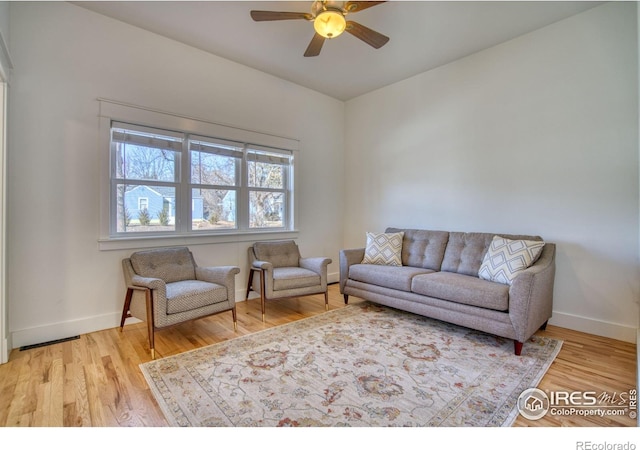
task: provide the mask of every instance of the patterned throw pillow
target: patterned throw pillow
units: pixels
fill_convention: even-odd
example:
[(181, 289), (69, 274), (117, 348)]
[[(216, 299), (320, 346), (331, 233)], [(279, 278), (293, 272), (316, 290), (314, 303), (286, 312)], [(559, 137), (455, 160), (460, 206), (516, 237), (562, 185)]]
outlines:
[(364, 257), (362, 264), (388, 265), (393, 266), (402, 266), (401, 254), (404, 232), (388, 233), (377, 233), (367, 232), (366, 235), (367, 240)]
[(520, 240), (511, 240), (495, 235), (486, 253), (479, 270), (478, 276), (482, 279), (510, 285), (519, 272), (529, 267), (538, 259), (545, 244), (543, 241)]

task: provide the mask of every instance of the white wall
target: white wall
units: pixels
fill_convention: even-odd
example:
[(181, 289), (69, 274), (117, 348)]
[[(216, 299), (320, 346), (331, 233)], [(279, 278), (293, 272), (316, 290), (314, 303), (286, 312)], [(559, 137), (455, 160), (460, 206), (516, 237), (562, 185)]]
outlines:
[[(332, 256), (331, 274), (336, 275), (339, 248), (363, 245), (365, 231), (397, 226), (467, 231), (535, 233), (559, 245), (553, 324), (634, 341), (638, 325), (639, 263), (638, 94), (636, 16), (635, 2), (607, 4), (501, 45), (361, 97), (345, 104), (298, 86), (62, 2), (9, 2), (10, 27), (9, 41), (13, 67), (9, 109), (8, 264), (9, 327), (15, 347), (118, 325), (124, 289), (119, 261), (133, 250), (99, 251), (99, 165), (97, 97), (103, 97), (301, 140), (300, 245), (304, 253)], [(237, 264), (244, 270), (235, 281), (244, 289), (247, 241), (192, 247), (197, 259), (204, 264)]]
[(538, 235), (558, 245), (553, 324), (634, 342), (638, 325), (638, 298), (640, 291), (639, 240), (638, 117), (638, 63), (635, 1), (606, 4), (492, 48), (347, 102), (346, 155), (346, 184), (345, 247), (363, 246), (365, 231), (381, 231), (388, 226)]
[[(8, 276), (9, 323), (14, 347), (36, 343), (118, 325), (125, 291), (120, 261), (134, 250), (98, 251), (100, 152), (107, 150), (98, 147), (98, 104), (96, 99), (100, 97), (300, 140), (299, 181), (299, 244), (303, 255), (333, 257), (329, 271), (335, 275), (338, 270), (338, 252), (342, 245), (341, 222), (343, 203), (344, 103), (293, 84), (110, 19), (65, 2), (10, 2), (10, 47), (14, 68), (9, 109)], [(244, 290), (246, 283), (246, 249), (250, 242), (192, 246), (196, 260), (202, 265), (228, 264), (241, 266), (242, 273), (236, 278), (237, 288)]]

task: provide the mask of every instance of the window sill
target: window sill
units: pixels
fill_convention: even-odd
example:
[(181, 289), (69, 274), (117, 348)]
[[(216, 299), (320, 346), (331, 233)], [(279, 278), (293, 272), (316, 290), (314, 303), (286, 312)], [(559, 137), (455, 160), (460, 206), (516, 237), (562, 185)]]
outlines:
[(290, 230), (284, 231), (280, 230), (274, 231), (261, 230), (259, 231), (235, 232), (231, 233), (199, 235), (192, 234), (188, 235), (142, 236), (137, 236), (113, 238), (110, 237), (98, 239), (98, 250), (103, 251), (148, 248), (172, 246), (205, 245), (238, 242), (252, 242), (260, 240), (279, 239), (297, 239), (299, 232), (298, 230)]

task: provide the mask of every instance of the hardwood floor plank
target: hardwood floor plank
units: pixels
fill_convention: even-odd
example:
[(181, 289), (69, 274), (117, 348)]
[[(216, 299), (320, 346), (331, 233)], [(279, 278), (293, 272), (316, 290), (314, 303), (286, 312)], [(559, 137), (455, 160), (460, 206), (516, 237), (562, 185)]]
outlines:
[[(23, 351), (13, 350), (8, 363), (0, 366), (0, 426), (131, 427), (166, 427), (167, 423), (139, 368), (140, 364), (151, 360), (145, 323), (126, 324), (122, 332), (119, 327), (82, 335), (80, 339)], [(566, 390), (571, 391), (622, 392), (636, 387), (636, 345), (551, 326), (537, 334), (564, 340), (562, 349), (538, 387), (546, 392)], [(156, 354), (158, 358), (191, 350), (324, 313), (324, 295), (267, 302), (266, 321), (262, 322), (260, 302), (256, 297), (237, 304), (238, 332), (234, 331), (231, 313), (225, 313), (182, 324), (156, 332)], [(555, 416), (548, 415), (534, 422), (518, 416), (514, 427), (634, 427), (637, 422), (628, 416), (619, 417)], [(331, 310), (345, 307), (338, 285), (329, 287), (329, 305)], [(357, 304), (363, 301), (350, 296), (349, 304)]]

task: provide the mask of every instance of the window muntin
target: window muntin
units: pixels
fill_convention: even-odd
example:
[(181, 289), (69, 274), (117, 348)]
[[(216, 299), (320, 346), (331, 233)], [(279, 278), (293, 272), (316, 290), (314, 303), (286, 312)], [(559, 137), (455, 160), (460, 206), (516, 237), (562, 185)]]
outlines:
[(164, 235), (191, 233), (195, 234), (264, 229), (289, 231), (293, 223), (291, 207), (292, 189), (292, 152), (213, 138), (112, 122), (111, 134), (112, 169), (111, 182), (111, 235), (115, 237), (133, 234)]

